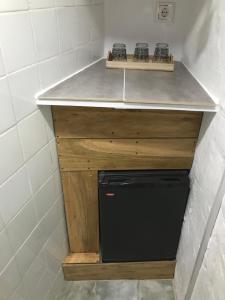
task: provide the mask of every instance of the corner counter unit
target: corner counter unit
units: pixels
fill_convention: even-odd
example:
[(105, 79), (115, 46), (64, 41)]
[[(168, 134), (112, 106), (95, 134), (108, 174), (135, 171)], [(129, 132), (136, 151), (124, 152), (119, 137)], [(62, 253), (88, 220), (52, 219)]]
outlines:
[(201, 125), (203, 111), (216, 111), (215, 104), (181, 63), (176, 63), (175, 73), (114, 70), (107, 70), (104, 66), (105, 62), (101, 61), (71, 78), (39, 97), (38, 105), (52, 105), (53, 116), (63, 187), (68, 231), (71, 254), (67, 257), (63, 265), (65, 280), (93, 280), (173, 278), (175, 267), (175, 261), (116, 263), (102, 263), (99, 248), (98, 172), (104, 170), (143, 170), (166, 169), (191, 169), (196, 145)]

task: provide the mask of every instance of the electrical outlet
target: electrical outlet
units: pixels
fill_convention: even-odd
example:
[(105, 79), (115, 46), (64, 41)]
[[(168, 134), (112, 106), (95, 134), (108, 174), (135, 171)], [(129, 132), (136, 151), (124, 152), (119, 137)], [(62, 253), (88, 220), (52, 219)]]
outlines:
[(175, 14), (176, 3), (174, 2), (163, 2), (159, 1), (161, 2), (157, 2), (157, 6), (156, 19), (158, 22), (170, 23), (174, 22)]

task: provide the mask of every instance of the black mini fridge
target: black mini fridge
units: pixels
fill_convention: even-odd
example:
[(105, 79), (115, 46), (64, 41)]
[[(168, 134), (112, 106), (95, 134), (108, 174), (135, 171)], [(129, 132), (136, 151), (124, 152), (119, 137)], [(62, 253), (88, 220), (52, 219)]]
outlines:
[(189, 176), (189, 172), (185, 170), (167, 170), (165, 171), (147, 171), (113, 172), (99, 172), (99, 179), (100, 222), (100, 235), (101, 253), (103, 262), (133, 262), (152, 261), (175, 260), (185, 211), (190, 187)]

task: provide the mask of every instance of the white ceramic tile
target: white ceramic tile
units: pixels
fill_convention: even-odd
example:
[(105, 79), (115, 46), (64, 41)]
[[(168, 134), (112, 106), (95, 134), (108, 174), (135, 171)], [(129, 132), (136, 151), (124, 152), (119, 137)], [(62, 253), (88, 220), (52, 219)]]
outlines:
[(95, 61), (103, 57), (104, 57), (104, 50), (102, 45), (102, 41), (104, 40), (94, 40), (96, 41), (92, 41), (91, 44), (90, 48), (92, 49), (91, 53), (91, 57), (93, 61)]
[(55, 185), (56, 191), (56, 195), (57, 197), (62, 194), (62, 190), (61, 177), (59, 170), (57, 169), (54, 174)]
[(65, 216), (64, 203), (63, 195), (61, 195), (63, 194), (59, 195), (57, 199), (57, 203), (58, 217), (60, 222), (65, 219)]
[(46, 300), (47, 295), (49, 291), (49, 287), (51, 287), (53, 280), (54, 279), (56, 274), (53, 274), (46, 270), (43, 276), (36, 287), (36, 292), (35, 294), (37, 295), (36, 300), (37, 300), (41, 299), (39, 297), (44, 300)]
[(48, 210), (51, 206), (56, 200), (56, 193), (54, 177), (52, 176), (47, 182), (44, 186), (41, 187), (41, 188), (35, 196), (34, 199), (34, 201), (37, 213), (38, 219), (40, 219), (46, 214)]
[(27, 1), (25, 0), (1, 0), (0, 3), (0, 12), (15, 11), (22, 10), (26, 10), (28, 7)]
[(54, 5), (54, 1), (52, 0), (28, 0), (30, 10), (31, 9), (46, 8), (53, 7)]
[(75, 4), (75, 0), (55, 0), (55, 5), (59, 7), (70, 6), (76, 5)]
[(6, 232), (6, 230), (4, 230), (0, 232), (0, 250), (0, 273), (10, 260), (13, 254), (12, 251), (9, 240), (8, 236)]
[(88, 5), (92, 3), (92, 0), (75, 0), (75, 5)]
[(66, 247), (64, 232), (62, 228), (61, 222), (57, 227), (55, 231), (49, 239), (47, 243), (46, 244), (46, 253), (47, 263), (49, 268), (53, 273), (57, 273), (58, 272), (61, 265), (61, 263), (65, 258), (68, 252), (67, 245)]
[(28, 163), (28, 170), (31, 182), (33, 192), (35, 192), (40, 188), (53, 172), (54, 171), (53, 167), (53, 163), (49, 145), (45, 147), (34, 156)]
[(30, 67), (26, 69), (9, 76), (9, 81), (11, 92), (13, 98), (13, 102), (16, 118), (18, 121), (34, 111), (37, 107), (35, 101), (35, 94), (40, 91), (40, 85), (38, 77), (38, 70), (36, 66), (32, 67)]
[(4, 223), (0, 212), (0, 231), (2, 231), (4, 227)]
[(5, 70), (3, 61), (1, 49), (0, 50), (0, 77), (4, 76), (5, 74)]
[(60, 45), (60, 49), (62, 52), (67, 51), (73, 49), (75, 36), (77, 33), (78, 29), (76, 25), (76, 17), (77, 19), (76, 11), (74, 8), (68, 7), (63, 7), (65, 8), (61, 8), (57, 9), (57, 14), (59, 27)]
[[(89, 22), (90, 22), (91, 38), (93, 40), (99, 40), (104, 38), (104, 8), (103, 6), (95, 5), (96, 6), (92, 6), (90, 13)], [(99, 43), (102, 47), (104, 43), (103, 41), (99, 41)]]
[[(45, 265), (40, 257), (38, 255), (32, 263), (30, 267), (23, 280), (24, 280), (24, 285), (26, 290), (28, 294), (29, 299), (36, 300), (37, 298), (36, 290), (35, 286), (37, 285), (41, 278), (44, 274), (46, 269), (45, 266)], [(40, 297), (39, 300), (41, 299)]]
[(24, 244), (19, 250), (16, 255), (16, 259), (20, 273), (25, 274), (43, 246), (46, 240), (45, 234), (44, 234), (41, 226), (38, 226), (33, 232), (32, 234)]
[(7, 72), (15, 71), (23, 67), (33, 64), (36, 60), (35, 55), (34, 45), (31, 25), (28, 13), (22, 13), (18, 14), (2, 14), (0, 17), (0, 27), (1, 45), (5, 60), (5, 65)]
[(46, 269), (45, 269), (43, 274), (39, 279), (37, 282), (37, 284), (31, 288), (30, 286), (29, 291), (29, 295), (32, 300), (39, 300), (41, 299), (46, 300), (46, 296), (49, 290), (49, 286), (50, 288), (52, 284), (52, 279), (53, 277), (51, 273)]
[(14, 128), (9, 130), (5, 133), (1, 135), (0, 136), (0, 157), (5, 159), (0, 159), (0, 185), (21, 166), (24, 160), (23, 159), (22, 151), (19, 140), (18, 134), (16, 128)]
[(78, 18), (77, 23), (77, 26), (79, 26), (77, 41), (78, 44), (81, 45), (88, 43), (91, 39), (90, 24), (90, 19), (91, 17), (89, 11), (90, 13), (90, 10), (88, 6), (78, 6), (76, 8), (75, 7)]
[(55, 171), (58, 167), (58, 155), (57, 151), (56, 142), (57, 141), (53, 140), (49, 143), (51, 155), (52, 161), (52, 169)]
[(62, 76), (62, 77), (66, 77), (71, 75), (72, 74), (77, 71), (77, 59), (76, 52), (74, 49), (73, 51), (62, 54), (59, 58), (60, 62), (60, 68)]
[(9, 90), (7, 79), (1, 79), (0, 82), (0, 97), (1, 101), (0, 118), (0, 133), (11, 127), (15, 124), (15, 118), (12, 103), (12, 101)]
[(43, 227), (44, 232), (46, 236), (46, 239), (50, 238), (49, 237), (53, 232), (59, 223), (60, 220), (59, 219), (58, 209), (57, 202), (56, 202), (49, 211), (43, 219), (41, 223)]
[(20, 170), (12, 177), (0, 187), (0, 210), (4, 223), (7, 224), (18, 212), (26, 202), (30, 199), (31, 195), (31, 193), (27, 175), (26, 170), (27, 169), (23, 168)]
[(0, 276), (0, 286), (1, 296), (1, 300), (7, 300), (15, 291), (17, 287), (21, 280), (21, 279), (15, 260), (12, 260), (10, 263)]
[(92, 3), (95, 4), (103, 4), (104, 2), (104, 0), (92, 0)]
[(50, 292), (46, 300), (50, 300), (55, 299), (60, 300), (58, 299), (63, 299), (64, 295), (67, 295), (67, 291), (70, 289), (71, 285), (71, 283), (67, 282), (65, 282), (64, 277), (62, 270), (60, 270), (57, 274), (57, 275), (54, 281), (53, 282)]
[(55, 57), (44, 62), (39, 65), (40, 76), (41, 82), (41, 86), (42, 88), (46, 88), (56, 83), (60, 80), (62, 79), (60, 69), (60, 65), (59, 58), (57, 57)]
[(46, 128), (43, 117), (39, 110), (34, 113), (28, 117), (24, 119), (18, 125), (18, 129), (19, 135), (21, 142), (24, 155), (24, 157), (26, 160), (30, 158), (44, 146), (48, 143), (48, 138)]
[(32, 12), (31, 17), (32, 15), (32, 21), (34, 30), (34, 34), (37, 47), (38, 55), (40, 61), (54, 56), (59, 52), (59, 41), (58, 37), (57, 26), (56, 15), (54, 10), (40, 10)]
[(51, 141), (55, 136), (54, 131), (54, 127), (53, 123), (51, 107), (49, 106), (43, 106), (39, 108), (41, 109), (40, 110), (43, 116), (45, 123), (47, 132), (48, 140), (49, 141)]
[(25, 289), (24, 286), (23, 282), (22, 281), (16, 289), (12, 296), (8, 299), (10, 300), (27, 300), (29, 299)]
[(78, 69), (80, 69), (88, 65), (92, 62), (92, 49), (91, 49), (87, 47), (84, 47), (80, 48), (76, 50), (77, 60), (77, 65)]
[(35, 214), (32, 202), (28, 202), (14, 219), (8, 224), (7, 229), (10, 241), (14, 251), (17, 251), (18, 249), (28, 237), (36, 225), (37, 223)]

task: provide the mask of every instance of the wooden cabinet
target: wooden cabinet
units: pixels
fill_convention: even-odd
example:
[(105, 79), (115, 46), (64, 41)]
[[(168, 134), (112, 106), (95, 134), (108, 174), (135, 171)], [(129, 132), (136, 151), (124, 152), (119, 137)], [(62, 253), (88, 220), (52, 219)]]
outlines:
[[(202, 119), (202, 113), (198, 112), (151, 110), (122, 110), (89, 108), (53, 107), (53, 115), (63, 187), (70, 247), (70, 251), (79, 257), (83, 254), (93, 253), (94, 258), (99, 251), (99, 227), (98, 204), (98, 171), (103, 170), (184, 169), (190, 169), (193, 162), (194, 154)], [(95, 277), (106, 279), (111, 276), (113, 279), (117, 278), (114, 272), (119, 265), (108, 266), (96, 265), (89, 268), (79, 264), (73, 267), (71, 272), (71, 264), (66, 263), (64, 269), (70, 272), (67, 278), (87, 279), (88, 272), (107, 272)], [(130, 278), (135, 264), (131, 264), (124, 269), (125, 274), (118, 275), (118, 279)], [(163, 265), (160, 264), (162, 276), (157, 278), (167, 278), (174, 270), (174, 264), (166, 264), (168, 273), (163, 273)], [(141, 278), (153, 278), (148, 274), (144, 274), (139, 270), (144, 266), (136, 264), (136, 269)], [(94, 275), (89, 277), (94, 280)]]
[(62, 172), (62, 179), (64, 192), (65, 206), (67, 218), (67, 223), (69, 238), (70, 245), (70, 249), (72, 253), (99, 253), (99, 228), (98, 205), (98, 175), (96, 171), (81, 171), (77, 172)]

